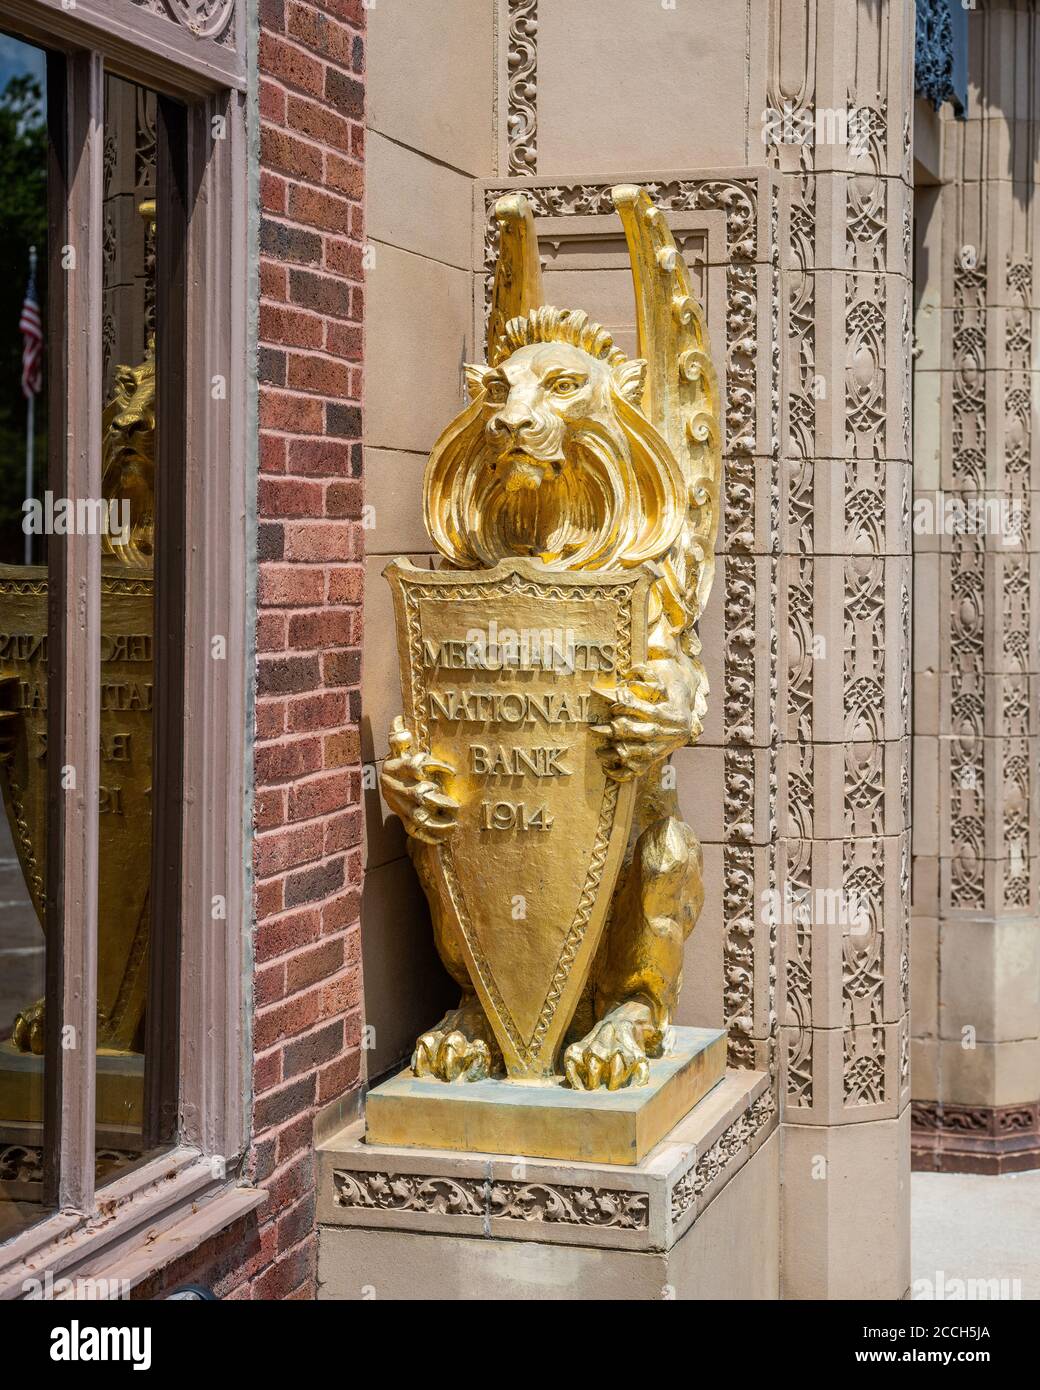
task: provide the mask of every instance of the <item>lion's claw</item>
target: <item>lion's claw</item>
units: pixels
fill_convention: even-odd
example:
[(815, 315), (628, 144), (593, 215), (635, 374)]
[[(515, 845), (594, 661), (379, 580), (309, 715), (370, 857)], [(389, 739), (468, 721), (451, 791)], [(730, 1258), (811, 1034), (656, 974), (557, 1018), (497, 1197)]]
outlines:
[(449, 1032), (434, 1030), (423, 1035), (418, 1039), (412, 1061), (412, 1070), (417, 1077), (428, 1076), (448, 1082), (484, 1080), (491, 1074), (491, 1053), (487, 1043), (480, 1039), (471, 1040), (458, 1030)]
[(418, 1038), (412, 1060), (412, 1073), (418, 1077), (429, 1077), (448, 1082), (466, 1082), (486, 1079), (501, 1069), (502, 1059), (486, 1016), (474, 996), (468, 995), (457, 1009), (451, 1011), (435, 1026)]
[(45, 1050), (45, 1003), (42, 999), (18, 1012), (11, 1033), (11, 1040), (19, 1051), (41, 1056)]
[(390, 740), (391, 755), (384, 763), (380, 778), (381, 789), (390, 809), (400, 817), (409, 836), (427, 844), (440, 844), (452, 834), (456, 828), (459, 803), (443, 790), (442, 780), (453, 775), (453, 769), (425, 752), (415, 750), (414, 739), (399, 715), (393, 722)]
[(569, 1085), (575, 1090), (594, 1090), (604, 1084), (608, 1090), (614, 1091), (630, 1084), (640, 1086), (648, 1083), (651, 1072), (644, 1044), (637, 1035), (640, 1025), (630, 1017), (606, 1015), (585, 1038), (569, 1046), (564, 1055), (564, 1066)]

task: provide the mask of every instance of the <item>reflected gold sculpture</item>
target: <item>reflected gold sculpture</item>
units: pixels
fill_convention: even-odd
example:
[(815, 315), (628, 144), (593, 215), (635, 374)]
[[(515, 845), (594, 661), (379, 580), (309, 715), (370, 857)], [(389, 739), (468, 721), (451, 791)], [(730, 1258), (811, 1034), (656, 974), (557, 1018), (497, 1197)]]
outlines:
[[(385, 800), (404, 822), (410, 852), (429, 902), (438, 951), (463, 993), (458, 1007), (416, 1041), (412, 1074), (369, 1095), (369, 1132), (378, 1141), (466, 1146), (434, 1117), (439, 1095), (482, 1097), (450, 1112), (482, 1149), (567, 1155), (583, 1113), (612, 1128), (593, 1144), (597, 1158), (624, 1163), (649, 1140), (634, 1138), (635, 1088), (653, 1087), (652, 1066), (693, 1078), (656, 1125), (657, 1138), (722, 1074), (724, 1041), (718, 1034), (696, 1064), (682, 1065), (671, 1025), (681, 981), (683, 945), (703, 905), (700, 845), (680, 816), (669, 756), (700, 734), (708, 690), (696, 627), (712, 582), (721, 470), (719, 399), (704, 318), (664, 217), (641, 188), (612, 190), (630, 248), (640, 357), (630, 360), (585, 312), (544, 305), (534, 218), (522, 193), (502, 197), (496, 207), (500, 246), (488, 332), (488, 365), (466, 367), (471, 405), (440, 435), (423, 482), (426, 526), (445, 564), (434, 572), (398, 560), (387, 570), (395, 601), (404, 704), (380, 778)], [(548, 1120), (535, 1085), (561, 1092), (626, 1092), (633, 1101), (566, 1101), (567, 1119)], [(500, 1098), (540, 1130), (533, 1147), (524, 1147), (526, 1131), (501, 1119)], [(426, 1092), (428, 1080), (471, 1085)]]
[[(139, 1053), (146, 1000), (151, 849), (153, 573), (155, 430), (154, 336), (149, 335), (145, 359), (137, 367), (117, 366), (110, 399), (103, 412), (102, 493), (105, 504), (124, 504), (125, 530), (102, 532), (98, 966), (98, 1053), (127, 1054)], [(45, 857), (47, 801), (47, 568), (38, 566), (0, 566), (0, 788), (23, 875), (42, 928), (45, 921)], [(132, 1076), (114, 1076), (110, 1086), (99, 1075), (98, 1120), (131, 1130), (140, 1124), (140, 1058)], [(38, 1076), (29, 1096), (29, 1073), (18, 1067), (5, 1068), (0, 1057), (0, 1121), (38, 1120)], [(44, 1050), (44, 1003), (40, 1000), (17, 1015), (8, 1047), (40, 1056)], [(142, 203), (139, 213), (154, 224), (154, 203)], [(110, 1115), (106, 1111), (105, 1087), (115, 1087)]]

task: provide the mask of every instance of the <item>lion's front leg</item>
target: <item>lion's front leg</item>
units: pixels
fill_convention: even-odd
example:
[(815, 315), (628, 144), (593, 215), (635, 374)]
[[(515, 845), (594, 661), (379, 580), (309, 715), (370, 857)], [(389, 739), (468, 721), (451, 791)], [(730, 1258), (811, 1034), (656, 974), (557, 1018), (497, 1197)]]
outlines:
[(433, 1077), (447, 1082), (481, 1080), (502, 1068), (501, 1054), (470, 979), (458, 923), (447, 908), (438, 879), (437, 864), (440, 847), (455, 833), (459, 806), (445, 791), (445, 782), (452, 776), (452, 769), (416, 747), (412, 736), (399, 716), (391, 727), (390, 752), (381, 772), (381, 788), (388, 805), (400, 816), (408, 837), (407, 847), (429, 905), (435, 943), (442, 962), (462, 991), (460, 1005), (417, 1039), (411, 1065), (415, 1075)]
[(630, 1084), (643, 1085), (649, 1080), (649, 1058), (664, 1052), (681, 984), (683, 946), (698, 917), (703, 902), (702, 853), (695, 834), (677, 815), (663, 815), (651, 823), (638, 838), (632, 859), (618, 889), (594, 981), (596, 1024), (582, 1039), (565, 1049), (564, 1064), (569, 1083), (576, 1089), (594, 1089), (602, 1084), (612, 1090)]

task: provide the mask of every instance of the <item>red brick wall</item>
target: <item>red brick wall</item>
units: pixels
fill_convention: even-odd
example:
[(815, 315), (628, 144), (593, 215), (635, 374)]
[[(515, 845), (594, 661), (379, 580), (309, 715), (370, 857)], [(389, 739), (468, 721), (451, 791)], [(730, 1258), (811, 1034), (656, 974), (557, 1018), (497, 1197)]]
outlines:
[(360, 923), (362, 812), (359, 732), (363, 554), (361, 518), (362, 278), (364, 150), (364, 12), (360, 0), (260, 0), (260, 226), (258, 584), (255, 756), (254, 1095), (249, 1175), (269, 1193), (267, 1208), (165, 1273), (147, 1293), (193, 1279), (210, 1284), (221, 1296), (239, 1298), (313, 1297), (315, 1269), (313, 1118), (317, 1110), (359, 1084), (361, 1008)]

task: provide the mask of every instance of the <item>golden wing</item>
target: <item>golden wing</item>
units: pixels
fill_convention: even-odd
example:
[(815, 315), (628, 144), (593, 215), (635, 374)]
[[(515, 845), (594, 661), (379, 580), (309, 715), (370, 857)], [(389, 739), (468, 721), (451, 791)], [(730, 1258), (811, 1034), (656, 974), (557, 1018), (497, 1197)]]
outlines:
[(703, 310), (691, 291), (688, 271), (661, 210), (654, 205), (645, 189), (625, 184), (612, 189), (612, 198), (625, 230), (634, 281), (639, 353), (648, 363), (642, 406), (643, 413), (667, 440), (681, 466), (688, 485), (689, 521), (684, 543), (687, 578), (682, 585), (690, 623), (702, 613), (714, 575), (714, 549), (718, 528), (722, 470), (719, 390)]
[(499, 231), (499, 249), (496, 268), (491, 309), (487, 331), (487, 361), (491, 361), (491, 351), (511, 318), (527, 315), (544, 304), (539, 250), (532, 208), (527, 198), (521, 192), (506, 194), (496, 202), (494, 211)]

